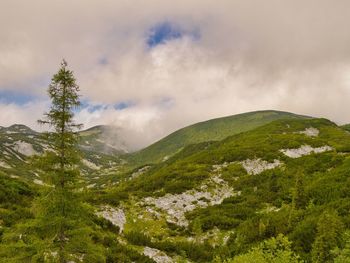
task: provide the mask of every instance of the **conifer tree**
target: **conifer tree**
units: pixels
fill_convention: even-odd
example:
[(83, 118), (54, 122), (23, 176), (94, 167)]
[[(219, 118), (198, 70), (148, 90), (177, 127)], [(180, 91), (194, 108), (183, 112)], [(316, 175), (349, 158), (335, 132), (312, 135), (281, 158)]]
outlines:
[(72, 226), (72, 220), (78, 205), (74, 196), (74, 184), (80, 171), (76, 167), (79, 160), (78, 153), (76, 149), (77, 139), (76, 131), (82, 126), (80, 124), (76, 124), (73, 119), (74, 113), (72, 111), (80, 105), (78, 92), (79, 88), (73, 75), (73, 72), (67, 69), (67, 64), (64, 59), (58, 72), (53, 77), (48, 92), (50, 98), (52, 102), (49, 112), (45, 113), (45, 120), (39, 120), (39, 123), (49, 125), (53, 131), (46, 133), (53, 151), (46, 154), (41, 160), (41, 167), (46, 173), (53, 189), (50, 193), (50, 197), (49, 202), (46, 202), (46, 216), (50, 216), (56, 224), (53, 228), (56, 232), (54, 241), (58, 246), (58, 254), (60, 262), (66, 262), (66, 257), (65, 253), (67, 240), (69, 240), (68, 233)]
[(51, 148), (33, 161), (33, 169), (38, 169), (47, 187), (35, 203), (35, 219), (27, 225), (23, 226), (21, 231), (22, 241), (25, 240), (26, 250), (30, 252), (31, 262), (67, 262), (71, 261), (78, 262), (104, 262), (104, 255), (103, 248), (91, 240), (95, 230), (92, 212), (87, 205), (82, 202), (77, 183), (80, 176), (79, 170), (80, 156), (77, 145), (78, 141), (78, 132), (82, 125), (74, 123), (74, 110), (80, 105), (79, 98), (79, 89), (72, 71), (67, 68), (67, 63), (63, 60), (60, 69), (53, 77), (48, 89), (48, 93), (51, 100), (51, 106), (44, 119), (38, 122), (49, 126), (49, 131), (44, 134)]
[(63, 61), (59, 70), (53, 77), (48, 92), (51, 102), (51, 106), (44, 119), (38, 122), (50, 126), (49, 132), (44, 135), (45, 143), (49, 146), (43, 155), (33, 157), (28, 168), (33, 172), (37, 172), (45, 183), (37, 188), (39, 192), (30, 209), (32, 213), (26, 220), (20, 222), (4, 233), (0, 232), (0, 262), (12, 263), (23, 262), (57, 262), (61, 263), (74, 262), (147, 262), (148, 258), (120, 245), (115, 236), (101, 220), (96, 217), (94, 210), (83, 198), (85, 193), (81, 192), (84, 184), (79, 172), (80, 156), (77, 145), (79, 139), (78, 131), (82, 125), (74, 123), (74, 109), (80, 105), (79, 98), (79, 89), (72, 71), (67, 68), (67, 63)]
[(93, 236), (95, 225), (92, 221), (93, 215), (86, 205), (81, 200), (77, 183), (80, 176), (79, 168), (80, 156), (77, 145), (78, 141), (78, 132), (82, 125), (74, 122), (74, 110), (80, 106), (79, 95), (79, 89), (72, 71), (67, 68), (67, 64), (64, 59), (58, 72), (54, 75), (48, 90), (48, 93), (52, 103), (49, 111), (45, 114), (45, 118), (38, 123), (49, 125), (51, 131), (46, 134), (52, 150), (47, 152), (44, 156), (38, 158), (38, 167), (45, 173), (47, 184), (51, 186), (48, 193), (40, 199), (38, 221), (38, 231), (46, 242), (44, 252), (37, 254), (46, 261), (50, 261), (63, 263), (69, 261), (100, 262), (104, 261), (103, 249), (99, 245), (94, 243), (91, 236)]

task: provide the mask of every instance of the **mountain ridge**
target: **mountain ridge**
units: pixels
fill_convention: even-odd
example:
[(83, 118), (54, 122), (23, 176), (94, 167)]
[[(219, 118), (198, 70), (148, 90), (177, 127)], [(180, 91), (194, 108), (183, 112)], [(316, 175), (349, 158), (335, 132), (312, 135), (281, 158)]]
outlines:
[(256, 111), (216, 118), (192, 124), (182, 128), (168, 135), (154, 143), (136, 152), (131, 155), (130, 161), (139, 164), (160, 162), (168, 158), (180, 150), (185, 146), (193, 143), (197, 143), (214, 140), (220, 140), (231, 135), (249, 130), (265, 124), (274, 120), (285, 118), (312, 118), (312, 117), (283, 111), (271, 110), (264, 110), (260, 111)]
[[(338, 225), (350, 229), (349, 205), (350, 135), (345, 129), (326, 119), (273, 112), (271, 121), (271, 112), (261, 111), (245, 114), (238, 124), (246, 124), (249, 116), (254, 125), (245, 127), (246, 131), (230, 130), (230, 135), (222, 139), (188, 144), (181, 148), (166, 160), (133, 168), (129, 163), (118, 162), (109, 155), (87, 151), (83, 152), (81, 171), (86, 184), (78, 184), (87, 203), (95, 213), (98, 235), (108, 235), (110, 240), (116, 240), (120, 246), (124, 246), (126, 252), (113, 252), (118, 259), (133, 253), (139, 258), (146, 257), (150, 260), (133, 262), (223, 262), (227, 259), (248, 253), (259, 244), (282, 235), (289, 243), (290, 249), (306, 262), (310, 262), (314, 244), (319, 236), (318, 226), (324, 213), (330, 210)], [(4, 222), (3, 233), (11, 233), (17, 223), (30, 219), (30, 205), (37, 192), (48, 185), (36, 174), (33, 181), (23, 181), (19, 165), (10, 169), (0, 169), (0, 178), (4, 194), (0, 195), (5, 205), (0, 209), (0, 225)], [(2, 144), (12, 152), (21, 134), (0, 134), (0, 138), (10, 140), (12, 145)], [(24, 158), (23, 167), (30, 171)], [(110, 242), (103, 242), (109, 250)], [(213, 128), (208, 120), (209, 130)]]

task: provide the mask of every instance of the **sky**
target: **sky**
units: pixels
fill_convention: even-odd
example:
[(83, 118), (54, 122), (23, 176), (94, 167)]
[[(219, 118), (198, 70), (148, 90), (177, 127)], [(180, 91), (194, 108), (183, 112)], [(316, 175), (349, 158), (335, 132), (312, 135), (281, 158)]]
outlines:
[(82, 106), (76, 113), (77, 121), (83, 123), (85, 128), (101, 124), (113, 125), (119, 128), (121, 137), (134, 149), (143, 147), (180, 128), (199, 121), (250, 111), (272, 109), (328, 118), (340, 124), (350, 122), (350, 1), (346, 0), (215, 0), (143, 0), (30, 0), (0, 0), (0, 126), (8, 126), (15, 123), (25, 124), (37, 130), (43, 129), (36, 122), (50, 106), (46, 91), (52, 75), (56, 73), (63, 58), (68, 61), (68, 67), (73, 70), (81, 91)]

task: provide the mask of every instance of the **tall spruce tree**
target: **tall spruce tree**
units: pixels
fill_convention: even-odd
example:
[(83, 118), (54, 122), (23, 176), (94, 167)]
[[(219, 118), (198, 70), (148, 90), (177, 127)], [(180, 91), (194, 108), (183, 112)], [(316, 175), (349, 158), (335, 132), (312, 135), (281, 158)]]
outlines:
[(82, 125), (74, 123), (74, 109), (80, 106), (79, 95), (79, 89), (72, 71), (67, 68), (67, 63), (63, 60), (60, 69), (53, 77), (48, 89), (48, 93), (51, 100), (51, 106), (44, 119), (39, 120), (39, 124), (48, 125), (50, 129), (45, 135), (50, 145), (50, 150), (36, 159), (34, 168), (39, 169), (45, 182), (48, 186), (36, 203), (36, 218), (31, 232), (35, 234), (35, 253), (31, 261), (46, 262), (66, 262), (70, 261), (79, 262), (104, 262), (103, 248), (93, 242), (92, 237), (94, 232), (95, 225), (92, 221), (92, 211), (82, 201), (77, 184), (80, 174), (79, 170), (80, 154), (77, 146), (78, 140), (78, 132)]
[(45, 120), (39, 120), (39, 123), (49, 125), (53, 131), (46, 133), (53, 150), (45, 155), (41, 160), (40, 168), (45, 171), (50, 184), (54, 187), (50, 194), (50, 198), (44, 201), (46, 209), (45, 215), (50, 217), (46, 219), (52, 219), (54, 223), (52, 230), (56, 231), (54, 241), (58, 247), (59, 262), (67, 262), (66, 246), (70, 238), (69, 234), (72, 228), (78, 207), (77, 198), (74, 193), (76, 179), (80, 171), (76, 168), (79, 161), (79, 156), (76, 145), (77, 143), (77, 135), (76, 131), (82, 126), (74, 122), (73, 117), (74, 115), (73, 110), (80, 105), (78, 92), (79, 88), (73, 75), (73, 72), (67, 69), (67, 64), (64, 59), (58, 72), (53, 77), (50, 85), (48, 91), (49, 96), (52, 102), (49, 112), (45, 113)]

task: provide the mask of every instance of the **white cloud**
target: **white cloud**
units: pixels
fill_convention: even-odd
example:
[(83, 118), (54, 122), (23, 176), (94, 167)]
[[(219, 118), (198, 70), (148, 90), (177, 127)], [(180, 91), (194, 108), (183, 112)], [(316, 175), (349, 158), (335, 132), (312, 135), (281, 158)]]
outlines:
[(27, 103), (23, 105), (18, 105), (11, 103), (10, 104), (4, 103), (0, 103), (0, 124), (5, 127), (10, 126), (14, 124), (23, 124), (28, 126), (36, 130), (43, 130), (44, 128), (37, 123), (37, 119), (38, 120), (43, 118), (43, 113), (48, 106), (48, 101), (38, 101), (34, 103)]
[[(87, 125), (107, 123), (123, 127), (129, 138), (137, 147), (150, 143), (176, 129), (201, 120), (253, 110), (268, 109), (280, 109), (305, 114), (327, 117), (339, 122), (349, 122), (347, 111), (350, 98), (350, 34), (348, 27), (350, 16), (350, 2), (346, 0), (267, 1), (239, 0), (235, 1), (181, 0), (175, 2), (162, 0), (136, 1), (84, 1), (4, 0), (0, 5), (0, 89), (9, 88), (30, 91), (36, 94), (43, 94), (42, 81), (54, 74), (62, 57), (66, 58), (75, 72), (84, 98), (92, 102), (110, 105), (121, 102), (132, 102), (132, 106), (123, 110), (117, 110), (111, 106), (92, 112), (83, 109), (76, 117)], [(198, 30), (201, 38), (194, 40), (190, 36), (171, 40), (152, 49), (146, 47), (147, 33), (154, 25), (164, 21), (170, 21), (186, 31)], [(1, 105), (4, 116), (0, 118), (0, 126), (15, 122), (35, 123), (36, 114), (27, 116), (26, 112), (29, 106)], [(103, 59), (108, 63), (97, 63)]]

